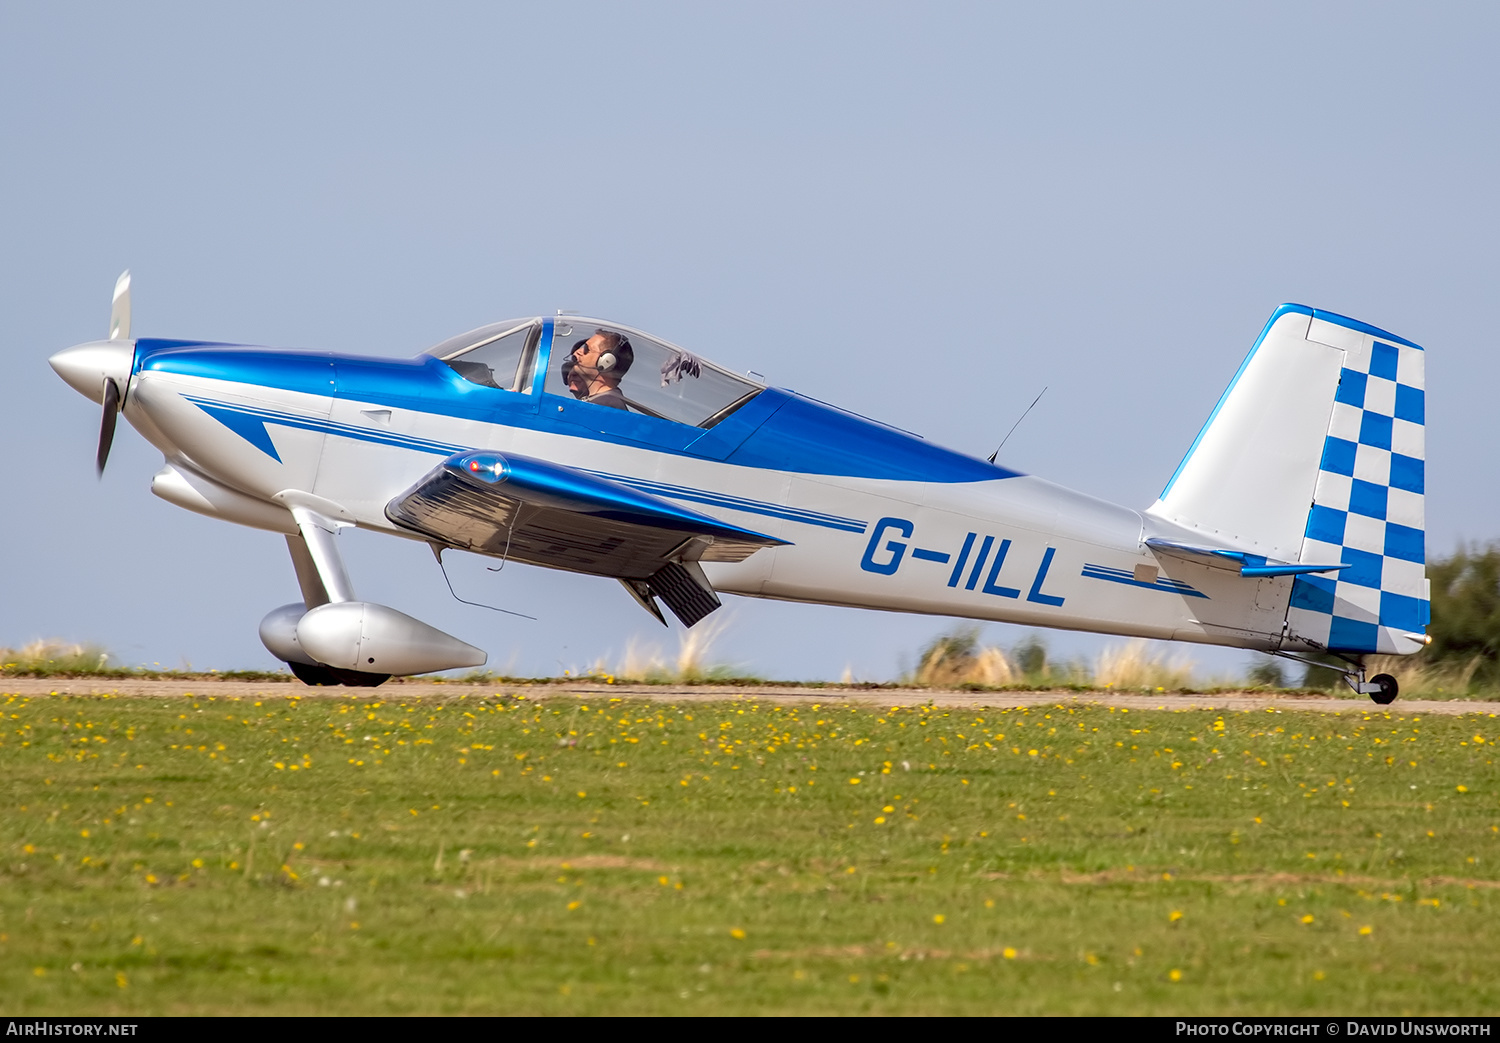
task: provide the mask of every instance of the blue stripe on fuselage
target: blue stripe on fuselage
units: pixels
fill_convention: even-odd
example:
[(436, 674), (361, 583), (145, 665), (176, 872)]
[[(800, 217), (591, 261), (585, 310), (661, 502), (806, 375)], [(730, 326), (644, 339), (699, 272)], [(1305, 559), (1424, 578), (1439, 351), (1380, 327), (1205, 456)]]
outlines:
[[(194, 396), (183, 397), (279, 462), (280, 458), (266, 430), (267, 424), (322, 433), (446, 457), (473, 451), (471, 447), (349, 425), (321, 417), (302, 415), (255, 407), (226, 404)], [(861, 520), (700, 489), (647, 480), (603, 471), (580, 469), (587, 473), (647, 493), (817, 526), (863, 534), (868, 524)]]
[(436, 358), (390, 359), (142, 339), (137, 342), (137, 371), (183, 375), (280, 389), (641, 448), (678, 456), (720, 460), (737, 465), (792, 473), (934, 483), (978, 482), (1014, 477), (1018, 473), (933, 444), (917, 437), (786, 391), (768, 388), (708, 431), (544, 394), (524, 395), (471, 384)]

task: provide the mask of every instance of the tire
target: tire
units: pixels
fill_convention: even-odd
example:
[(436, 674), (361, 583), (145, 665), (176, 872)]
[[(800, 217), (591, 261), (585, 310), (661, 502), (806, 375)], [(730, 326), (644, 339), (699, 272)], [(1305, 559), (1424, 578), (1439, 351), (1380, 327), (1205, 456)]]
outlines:
[(293, 674), (306, 685), (313, 686), (335, 686), (341, 683), (330, 668), (293, 662), (288, 665)]
[(1378, 674), (1370, 679), (1370, 683), (1378, 685), (1380, 690), (1374, 693), (1370, 693), (1370, 698), (1379, 705), (1388, 705), (1396, 699), (1399, 692), (1399, 685), (1395, 678), (1388, 674)]
[(393, 675), (387, 674), (371, 673), (339, 668), (327, 667), (328, 672), (336, 679), (336, 683), (350, 687), (376, 687), (388, 680)]
[(324, 666), (295, 663), (287, 663), (293, 674), (304, 683), (310, 686), (376, 687), (388, 680), (391, 675), (370, 673)]

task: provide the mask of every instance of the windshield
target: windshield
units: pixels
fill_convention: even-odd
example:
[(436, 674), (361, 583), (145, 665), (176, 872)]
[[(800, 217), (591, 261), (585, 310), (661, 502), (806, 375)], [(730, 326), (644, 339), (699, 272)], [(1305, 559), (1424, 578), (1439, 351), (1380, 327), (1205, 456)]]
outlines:
[(427, 352), (445, 362), (461, 376), (473, 383), (504, 390), (525, 392), (531, 390), (532, 363), (541, 326), (534, 318), (491, 324), (444, 341)]

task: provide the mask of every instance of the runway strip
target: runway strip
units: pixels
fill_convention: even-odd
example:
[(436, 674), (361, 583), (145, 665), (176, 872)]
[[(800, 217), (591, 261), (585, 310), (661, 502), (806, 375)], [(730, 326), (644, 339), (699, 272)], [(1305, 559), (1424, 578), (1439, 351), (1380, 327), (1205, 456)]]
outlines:
[[(0, 678), (0, 694), (40, 697), (58, 695), (185, 696), (250, 699), (298, 697), (373, 700), (447, 699), (522, 695), (533, 702), (554, 697), (627, 697), (674, 703), (737, 700), (799, 704), (821, 703), (878, 706), (913, 706), (931, 704), (944, 708), (993, 709), (1061, 705), (1097, 705), (1136, 710), (1275, 710), (1326, 713), (1350, 713), (1385, 710), (1365, 698), (1234, 692), (1190, 695), (1095, 692), (983, 692), (888, 689), (873, 690), (834, 686), (820, 688), (767, 686), (666, 685), (610, 685), (580, 682), (525, 685), (472, 684), (419, 681), (390, 682), (376, 689), (310, 687), (297, 682), (259, 682), (199, 680), (121, 680), (86, 678)], [(1431, 701), (1399, 699), (1387, 709), (1403, 715), (1480, 713), (1495, 717), (1500, 711), (1500, 703), (1472, 700)]]

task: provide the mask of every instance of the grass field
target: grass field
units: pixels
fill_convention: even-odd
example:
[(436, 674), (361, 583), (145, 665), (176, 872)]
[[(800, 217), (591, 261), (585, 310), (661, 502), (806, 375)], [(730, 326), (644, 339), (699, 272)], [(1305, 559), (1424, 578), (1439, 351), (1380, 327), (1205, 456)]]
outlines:
[(1500, 1006), (1500, 791), (1494, 759), (1500, 721), (1494, 714), (1127, 711), (1075, 706), (987, 711), (850, 707), (815, 701), (690, 703), (501, 696), (392, 699), (0, 697), (0, 1011), (6, 1014), (241, 1013), (356, 1014), (441, 1013), (1494, 1013)]

